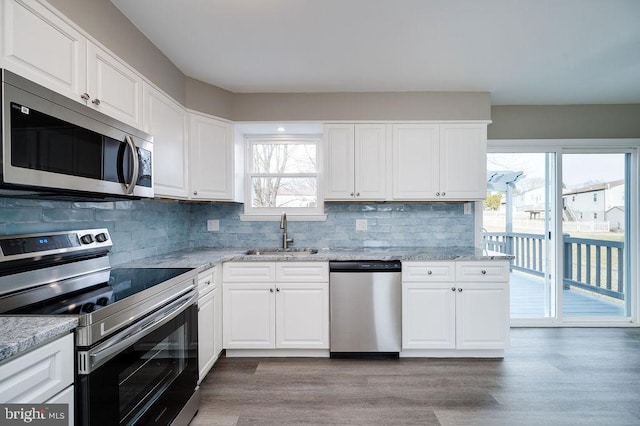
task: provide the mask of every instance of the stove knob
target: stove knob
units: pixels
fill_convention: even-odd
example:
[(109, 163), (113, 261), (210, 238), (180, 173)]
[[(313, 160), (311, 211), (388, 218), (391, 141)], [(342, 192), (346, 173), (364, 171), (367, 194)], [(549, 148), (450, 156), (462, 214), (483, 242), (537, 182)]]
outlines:
[(107, 241), (109, 239), (107, 234), (105, 233), (99, 233), (95, 235), (95, 240), (100, 243)]
[(109, 300), (109, 298), (105, 297), (101, 297), (96, 300), (96, 304), (101, 306), (105, 306), (108, 304)]
[(92, 235), (90, 234), (86, 234), (82, 236), (80, 238), (82, 244), (90, 244), (94, 242), (94, 239)]
[(94, 311), (95, 311), (95, 304), (90, 302), (83, 304), (81, 311), (84, 312), (90, 313)]

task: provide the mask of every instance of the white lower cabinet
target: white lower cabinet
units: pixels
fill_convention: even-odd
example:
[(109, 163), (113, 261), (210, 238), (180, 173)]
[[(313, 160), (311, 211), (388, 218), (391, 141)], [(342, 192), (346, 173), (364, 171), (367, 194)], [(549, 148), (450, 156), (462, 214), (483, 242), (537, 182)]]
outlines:
[(71, 333), (5, 363), (0, 366), (0, 403), (11, 403), (15, 404), (26, 403), (62, 403), (69, 404), (69, 414), (71, 418), (69, 424), (73, 424), (74, 400), (74, 360), (73, 335)]
[[(502, 351), (509, 346), (509, 261), (480, 262), (476, 261), (452, 262), (403, 262), (403, 349), (405, 356), (420, 355), (438, 356), (438, 350), (453, 350), (462, 356), (466, 353), (473, 353), (482, 356), (483, 351)], [(443, 356), (455, 356), (455, 352), (442, 352)], [(501, 352), (486, 352), (488, 356), (499, 355)], [(436, 350), (421, 353), (420, 350)]]
[(329, 303), (328, 264), (324, 262), (230, 262), (223, 265), (223, 306), (224, 318), (223, 323), (224, 349), (329, 349)]
[(217, 268), (214, 267), (199, 274), (198, 283), (198, 290), (199, 294), (198, 303), (198, 346), (199, 382), (201, 382), (210, 370), (217, 360), (222, 349), (222, 310), (219, 286), (217, 284), (219, 281), (216, 276)]

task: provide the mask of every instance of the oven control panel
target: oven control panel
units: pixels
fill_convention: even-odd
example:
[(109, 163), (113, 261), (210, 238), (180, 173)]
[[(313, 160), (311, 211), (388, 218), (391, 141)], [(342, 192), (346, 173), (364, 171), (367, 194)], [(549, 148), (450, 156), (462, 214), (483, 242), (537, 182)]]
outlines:
[(112, 245), (108, 230), (106, 229), (89, 229), (63, 232), (59, 232), (5, 236), (0, 236), (0, 262), (22, 259), (36, 255), (47, 255), (79, 251), (96, 248), (102, 248), (109, 249)]

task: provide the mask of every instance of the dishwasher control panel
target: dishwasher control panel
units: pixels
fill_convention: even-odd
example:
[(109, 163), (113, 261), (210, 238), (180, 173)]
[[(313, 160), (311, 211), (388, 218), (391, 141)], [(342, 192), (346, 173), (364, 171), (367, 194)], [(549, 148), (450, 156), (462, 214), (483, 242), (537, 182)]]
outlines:
[(369, 271), (376, 272), (401, 272), (401, 262), (397, 260), (393, 261), (385, 261), (373, 260), (371, 261), (333, 261), (329, 263), (330, 272), (365, 272)]

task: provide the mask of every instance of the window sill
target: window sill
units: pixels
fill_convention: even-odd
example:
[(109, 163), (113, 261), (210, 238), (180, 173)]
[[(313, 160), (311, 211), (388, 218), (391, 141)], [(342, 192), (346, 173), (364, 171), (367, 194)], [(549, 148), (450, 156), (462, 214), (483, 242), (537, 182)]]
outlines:
[[(292, 221), (299, 222), (315, 222), (326, 221), (328, 215), (324, 214), (299, 214), (287, 213), (287, 221), (292, 222)], [(254, 221), (258, 222), (271, 221), (281, 221), (281, 214), (239, 214), (240, 221), (245, 222), (249, 222)]]

